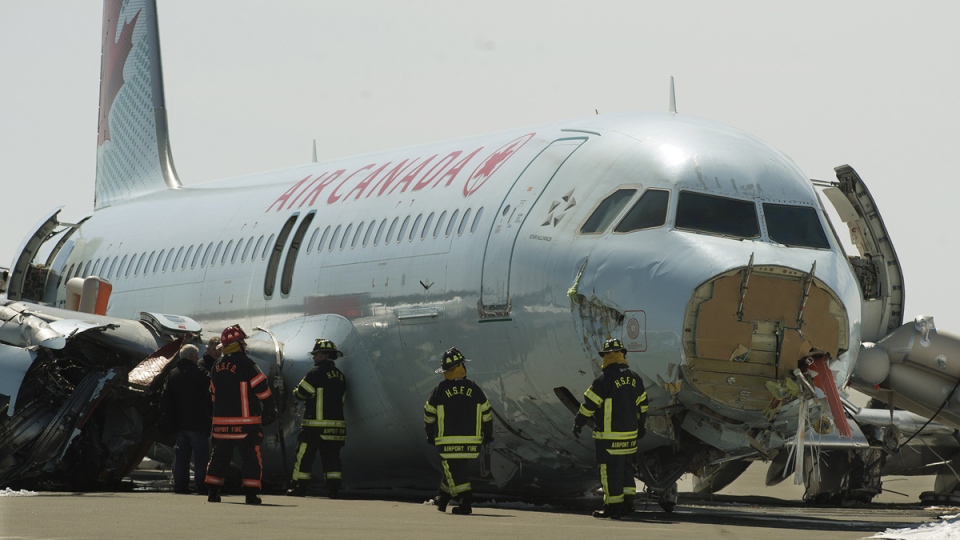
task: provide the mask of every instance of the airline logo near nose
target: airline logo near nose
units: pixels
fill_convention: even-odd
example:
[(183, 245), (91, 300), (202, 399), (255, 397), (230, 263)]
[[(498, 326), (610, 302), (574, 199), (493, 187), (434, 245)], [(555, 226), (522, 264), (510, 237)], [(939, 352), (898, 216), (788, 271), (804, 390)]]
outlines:
[[(391, 195), (395, 193), (417, 192), (426, 189), (445, 188), (453, 185), (462, 171), (484, 150), (483, 145), (467, 153), (463, 150), (452, 151), (439, 159), (440, 154), (434, 154), (426, 158), (418, 157), (404, 159), (397, 163), (389, 162), (381, 164), (371, 163), (350, 171), (346, 169), (329, 170), (316, 175), (312, 174), (298, 181), (270, 204), (265, 212), (315, 206), (325, 196), (327, 204)], [(472, 195), (513, 155), (536, 134), (530, 133), (505, 144), (489, 155), (478, 165), (464, 183), (463, 190), (464, 197)]]

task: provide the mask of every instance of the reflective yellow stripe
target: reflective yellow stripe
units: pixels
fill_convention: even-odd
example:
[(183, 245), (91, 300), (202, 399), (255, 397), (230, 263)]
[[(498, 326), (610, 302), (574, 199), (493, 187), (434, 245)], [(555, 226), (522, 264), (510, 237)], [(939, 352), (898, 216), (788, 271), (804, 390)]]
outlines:
[(588, 418), (592, 418), (595, 412), (596, 411), (588, 409), (583, 405), (582, 404), (578, 412), (582, 415)]
[(602, 398), (593, 391), (592, 388), (588, 388), (584, 394), (585, 397), (594, 403), (599, 406), (603, 400)]
[(319, 420), (305, 419), (301, 422), (301, 426), (310, 427), (345, 427), (345, 420)]
[(593, 438), (603, 440), (627, 440), (636, 439), (638, 435), (638, 430), (634, 430), (627, 432), (601, 431), (594, 431)]

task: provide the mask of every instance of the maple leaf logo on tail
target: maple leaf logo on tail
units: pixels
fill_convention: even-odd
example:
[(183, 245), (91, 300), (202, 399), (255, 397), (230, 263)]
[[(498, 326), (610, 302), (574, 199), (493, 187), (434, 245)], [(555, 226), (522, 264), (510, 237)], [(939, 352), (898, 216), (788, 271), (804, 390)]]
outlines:
[(465, 183), (463, 192), (465, 196), (469, 196), (482, 186), (506, 161), (533, 137), (536, 133), (529, 133), (507, 143), (494, 152), (489, 156), (478, 166)]
[(121, 2), (108, 2), (104, 12), (103, 27), (104, 31), (102, 71), (101, 75), (102, 83), (102, 89), (100, 97), (100, 104), (98, 138), (98, 147), (102, 146), (105, 141), (110, 138), (109, 117), (115, 98), (124, 84), (123, 69), (132, 47), (132, 38), (134, 29), (141, 12), (137, 12), (129, 22), (124, 23), (119, 35), (117, 36), (117, 24), (122, 6)]

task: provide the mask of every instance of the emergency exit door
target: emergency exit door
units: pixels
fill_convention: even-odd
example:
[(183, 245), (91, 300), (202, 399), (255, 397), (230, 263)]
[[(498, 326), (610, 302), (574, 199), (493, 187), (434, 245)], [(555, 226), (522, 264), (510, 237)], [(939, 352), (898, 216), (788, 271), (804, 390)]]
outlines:
[(569, 157), (586, 141), (588, 137), (574, 137), (555, 140), (535, 157), (514, 182), (501, 204), (495, 217), (485, 245), (481, 278), (481, 293), (479, 311), (482, 318), (507, 317), (511, 311), (510, 288), (510, 278), (512, 261), (517, 238), (523, 225), (540, 196)]

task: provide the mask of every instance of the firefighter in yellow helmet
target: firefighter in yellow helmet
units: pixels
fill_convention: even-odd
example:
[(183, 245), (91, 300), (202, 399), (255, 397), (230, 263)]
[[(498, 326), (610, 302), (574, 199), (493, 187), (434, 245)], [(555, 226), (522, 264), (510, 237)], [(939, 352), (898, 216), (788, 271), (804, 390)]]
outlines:
[(434, 501), (439, 511), (444, 512), (451, 499), (457, 499), (460, 504), (451, 511), (456, 514), (467, 515), (472, 514), (472, 488), (467, 476), (469, 460), (479, 457), (481, 445), (490, 443), (493, 439), (492, 416), (490, 405), (480, 387), (466, 378), (466, 358), (457, 348), (450, 348), (442, 355), (440, 368), (435, 372), (443, 374), (444, 378), (434, 389), (424, 407), (425, 430), (428, 442), (437, 447), (440, 454), (443, 474), (438, 494)]
[(340, 450), (345, 445), (346, 429), (344, 410), (346, 380), (343, 373), (335, 366), (334, 361), (344, 355), (329, 339), (317, 339), (311, 353), (315, 365), (305, 376), (294, 391), (296, 399), (306, 401), (292, 478), (292, 486), (287, 492), (288, 496), (305, 496), (312, 477), (312, 469), (316, 455), (319, 451), (328, 497), (337, 498), (342, 482)]
[(603, 359), (602, 373), (585, 392), (584, 401), (575, 418), (573, 433), (578, 438), (583, 426), (592, 418), (594, 423), (593, 434), (601, 484), (604, 495), (604, 508), (593, 512), (594, 517), (619, 519), (622, 515), (633, 511), (633, 503), (636, 493), (633, 462), (637, 449), (637, 442), (645, 433), (644, 425), (647, 411), (647, 397), (641, 377), (630, 369), (625, 358), (626, 349), (619, 339), (607, 339), (599, 353)]

